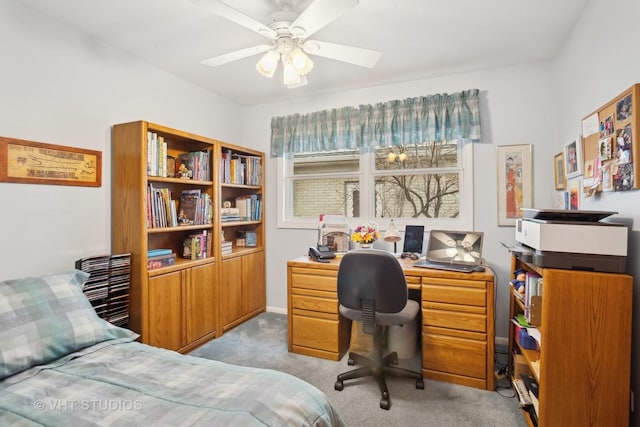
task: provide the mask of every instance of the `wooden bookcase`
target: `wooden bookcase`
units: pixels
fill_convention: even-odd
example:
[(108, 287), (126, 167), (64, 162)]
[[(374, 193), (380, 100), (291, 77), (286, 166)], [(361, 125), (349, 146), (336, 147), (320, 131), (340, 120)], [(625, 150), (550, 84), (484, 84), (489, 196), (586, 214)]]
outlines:
[[(221, 157), (224, 144), (220, 141), (144, 121), (113, 125), (112, 171), (112, 251), (132, 253), (131, 274), (129, 328), (141, 334), (141, 342), (182, 352), (187, 352), (205, 342), (222, 334), (220, 312), (227, 304), (227, 295), (219, 286), (222, 276), (221, 234), (223, 227), (220, 218), (221, 195), (227, 193), (221, 179)], [(171, 199), (179, 201), (183, 190), (197, 190), (211, 198), (211, 221), (193, 225), (159, 226), (149, 225), (147, 190), (149, 186), (171, 190)], [(249, 250), (236, 249), (230, 257), (255, 255), (244, 260), (241, 277), (228, 280), (238, 287), (242, 278), (251, 284), (243, 294), (244, 307), (251, 315), (260, 312), (256, 300), (261, 301), (260, 310), (265, 309), (264, 234), (261, 220), (236, 223), (230, 228), (250, 227), (257, 232), (257, 245)], [(166, 155), (177, 159), (182, 153), (197, 152), (208, 152), (208, 176), (185, 179), (178, 177), (156, 176), (148, 171), (147, 164), (150, 145), (148, 138), (150, 132), (166, 141)], [(205, 233), (210, 243), (210, 250), (201, 259), (183, 259), (183, 243), (190, 235)], [(175, 264), (149, 271), (147, 252), (152, 249), (170, 249), (177, 255)], [(232, 191), (236, 194), (255, 192), (262, 194), (262, 186), (237, 185)], [(261, 166), (264, 160), (262, 153), (244, 149), (246, 153), (259, 157)], [(252, 316), (242, 315), (242, 321)]]
[[(543, 268), (524, 262), (513, 255), (512, 260), (512, 271), (522, 269), (538, 273), (543, 279), (541, 323), (539, 327), (541, 338), (539, 349), (531, 350), (522, 348), (515, 336), (515, 326), (510, 322), (509, 345), (509, 374), (514, 376), (514, 353), (522, 354), (539, 385), (539, 405), (538, 426), (573, 425), (579, 426), (594, 425), (628, 426), (630, 398), (631, 328), (632, 310), (632, 276), (621, 274)], [(514, 294), (514, 288), (509, 286), (511, 319), (526, 308)], [(528, 413), (523, 412), (528, 425), (534, 425)], [(539, 364), (539, 375), (533, 365), (537, 360)]]
[(265, 310), (266, 306), (265, 278), (264, 229), (264, 206), (263, 193), (264, 171), (264, 153), (229, 144), (221, 143), (219, 148), (220, 180), (220, 201), (223, 206), (238, 207), (243, 202), (249, 199), (250, 203), (241, 213), (241, 217), (228, 221), (219, 221), (221, 238), (231, 242), (231, 253), (220, 253), (220, 298), (225, 302), (220, 311), (221, 319), (220, 324), (223, 331), (227, 330)]

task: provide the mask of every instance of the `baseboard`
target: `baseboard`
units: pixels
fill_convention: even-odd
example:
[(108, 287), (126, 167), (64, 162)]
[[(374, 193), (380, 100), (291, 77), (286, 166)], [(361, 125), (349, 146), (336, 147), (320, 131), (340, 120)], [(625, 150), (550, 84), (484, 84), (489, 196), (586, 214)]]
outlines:
[(271, 312), (281, 314), (287, 314), (287, 310), (286, 308), (278, 307), (267, 306), (266, 309), (267, 312)]

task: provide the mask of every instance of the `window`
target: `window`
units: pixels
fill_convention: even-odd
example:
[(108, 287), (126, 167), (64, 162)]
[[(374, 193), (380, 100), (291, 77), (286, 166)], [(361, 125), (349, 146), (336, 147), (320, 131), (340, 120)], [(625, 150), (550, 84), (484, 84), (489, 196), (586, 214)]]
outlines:
[(350, 223), (374, 219), (380, 222), (393, 218), (398, 225), (413, 223), (425, 224), (429, 228), (472, 229), (472, 143), (444, 142), (430, 142), (392, 147), (379, 148), (365, 152), (353, 150), (297, 154), (292, 154), (279, 159), (278, 181), (281, 186), (278, 191), (280, 209), (278, 227), (305, 228), (317, 228), (319, 213), (341, 214), (353, 219)]

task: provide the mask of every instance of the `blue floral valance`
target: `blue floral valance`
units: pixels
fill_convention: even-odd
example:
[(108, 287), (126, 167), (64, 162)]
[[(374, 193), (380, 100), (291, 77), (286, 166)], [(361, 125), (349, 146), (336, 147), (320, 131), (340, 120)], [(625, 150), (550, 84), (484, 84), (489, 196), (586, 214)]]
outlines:
[(430, 141), (461, 140), (476, 142), (480, 140), (479, 90), (473, 89), (452, 94), (442, 94), (398, 100), (375, 104), (320, 111), (303, 115), (297, 114), (272, 118), (271, 127), (271, 156), (275, 157), (290, 153), (303, 153), (392, 146)]

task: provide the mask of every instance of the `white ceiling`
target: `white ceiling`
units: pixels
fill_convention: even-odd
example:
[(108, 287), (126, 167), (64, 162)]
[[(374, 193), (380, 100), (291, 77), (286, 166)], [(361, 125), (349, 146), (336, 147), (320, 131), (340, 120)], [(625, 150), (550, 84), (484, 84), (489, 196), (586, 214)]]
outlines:
[[(201, 60), (236, 50), (265, 43), (267, 39), (243, 27), (219, 17), (186, 0), (20, 0), (59, 20), (88, 33), (110, 45), (129, 52), (143, 60), (197, 85), (217, 93), (242, 105), (253, 105), (330, 92), (367, 87), (552, 58), (563, 43), (589, 0), (360, 0), (360, 4), (314, 34), (312, 39), (378, 50), (383, 53), (375, 68), (370, 69), (313, 56), (314, 66), (308, 77), (309, 85), (289, 90), (282, 83), (281, 68), (271, 80), (258, 74), (254, 66), (261, 55), (253, 56), (215, 68), (200, 64)], [(227, 4), (266, 25), (268, 16), (281, 10), (278, 0), (223, 0)], [(301, 12), (314, 0), (299, 0), (294, 11)]]

